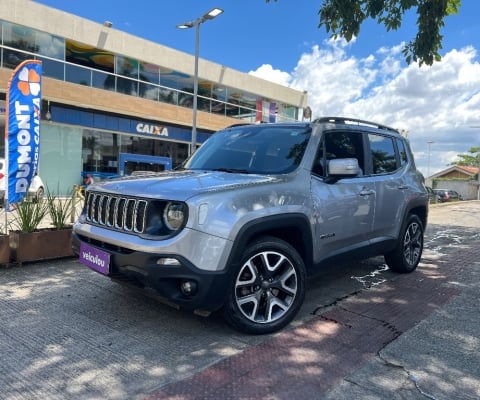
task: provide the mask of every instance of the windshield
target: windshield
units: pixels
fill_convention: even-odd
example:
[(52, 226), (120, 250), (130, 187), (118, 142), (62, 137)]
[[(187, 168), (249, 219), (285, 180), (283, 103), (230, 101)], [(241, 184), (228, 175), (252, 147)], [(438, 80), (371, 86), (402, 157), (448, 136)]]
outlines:
[(184, 167), (188, 169), (199, 170), (219, 170), (229, 172), (235, 172), (261, 174), (281, 174), (291, 172), (300, 164), (302, 158), (312, 130), (304, 125), (299, 126), (289, 125), (259, 125), (241, 126), (224, 130), (214, 134), (207, 140), (187, 162)]

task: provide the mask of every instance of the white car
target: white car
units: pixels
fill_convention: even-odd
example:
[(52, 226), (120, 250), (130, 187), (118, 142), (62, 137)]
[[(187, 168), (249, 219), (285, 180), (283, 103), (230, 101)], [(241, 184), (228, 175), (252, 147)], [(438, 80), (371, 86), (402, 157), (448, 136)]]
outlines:
[[(34, 201), (38, 201), (42, 199), (44, 195), (45, 191), (44, 183), (40, 177), (41, 176), (35, 175), (30, 186), (28, 190), (28, 197)], [(6, 164), (4, 158), (0, 158), (0, 206), (4, 207), (3, 206), (4, 202), (6, 179)]]

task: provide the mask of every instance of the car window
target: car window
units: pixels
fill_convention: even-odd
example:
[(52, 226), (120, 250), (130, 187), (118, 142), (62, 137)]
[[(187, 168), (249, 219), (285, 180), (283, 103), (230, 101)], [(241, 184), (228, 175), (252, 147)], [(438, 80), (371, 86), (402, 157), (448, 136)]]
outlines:
[(406, 149), (405, 145), (404, 140), (400, 139), (397, 139), (397, 145), (400, 157), (400, 162), (401, 166), (403, 166), (408, 163), (408, 158)]
[(381, 135), (373, 134), (369, 133), (368, 137), (370, 144), (370, 148), (373, 166), (373, 174), (381, 174), (394, 172), (397, 168), (397, 163), (394, 145), (393, 138)]
[(210, 137), (195, 153), (187, 162), (184, 167), (188, 169), (199, 170), (220, 170), (230, 172), (236, 172), (264, 174), (279, 174), (291, 172), (297, 168), (302, 158), (311, 135), (311, 128), (304, 126), (247, 125), (221, 131)]
[(363, 141), (361, 132), (349, 132), (332, 131), (325, 133), (319, 146), (317, 152), (312, 170), (313, 173), (320, 176), (325, 176), (327, 175), (325, 166), (327, 165), (329, 161), (335, 159), (354, 158), (358, 161), (361, 172), (358, 176), (362, 175), (365, 170), (364, 162)]

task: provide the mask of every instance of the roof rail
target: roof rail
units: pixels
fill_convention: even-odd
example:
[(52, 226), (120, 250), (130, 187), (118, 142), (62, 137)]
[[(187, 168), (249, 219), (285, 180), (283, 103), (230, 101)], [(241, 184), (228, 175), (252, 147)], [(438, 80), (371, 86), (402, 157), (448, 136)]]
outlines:
[(379, 124), (369, 121), (359, 119), (342, 117), (323, 117), (316, 119), (312, 122), (317, 123), (328, 122), (333, 123), (350, 124), (354, 124), (368, 126), (373, 127), (378, 129), (382, 129), (399, 133), (398, 129), (393, 128), (388, 126)]
[(254, 125), (251, 123), (245, 123), (241, 122), (243, 123), (235, 123), (227, 126), (222, 129), (228, 129), (239, 126)]

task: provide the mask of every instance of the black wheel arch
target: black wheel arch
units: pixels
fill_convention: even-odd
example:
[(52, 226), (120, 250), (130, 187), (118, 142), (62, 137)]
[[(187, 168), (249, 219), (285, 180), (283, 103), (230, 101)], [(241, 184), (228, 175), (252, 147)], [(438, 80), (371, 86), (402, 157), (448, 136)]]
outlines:
[(428, 201), (425, 205), (425, 202), (419, 200), (417, 201), (412, 201), (408, 206), (405, 213), (404, 220), (411, 214), (417, 215), (422, 223), (424, 231), (426, 229), (428, 220)]
[(250, 243), (263, 236), (271, 236), (281, 239), (293, 246), (302, 258), (307, 269), (312, 265), (313, 255), (313, 244), (311, 226), (307, 216), (300, 213), (294, 213), (292, 214), (282, 214), (263, 217), (250, 221), (241, 228), (234, 240), (233, 247), (227, 262), (227, 266), (237, 265), (242, 258), (244, 250)]

